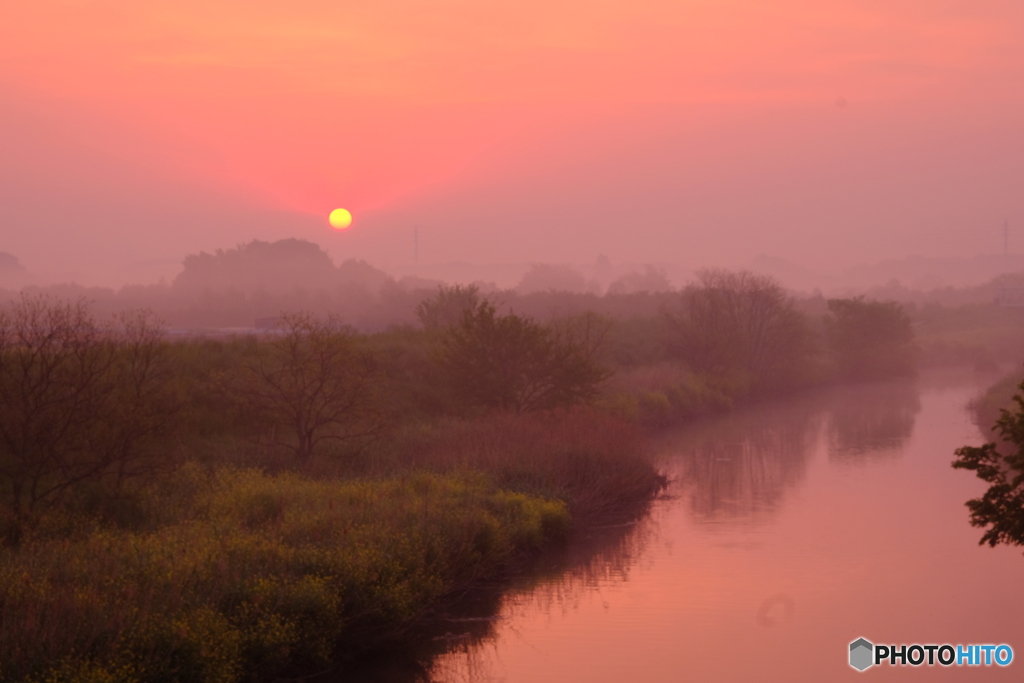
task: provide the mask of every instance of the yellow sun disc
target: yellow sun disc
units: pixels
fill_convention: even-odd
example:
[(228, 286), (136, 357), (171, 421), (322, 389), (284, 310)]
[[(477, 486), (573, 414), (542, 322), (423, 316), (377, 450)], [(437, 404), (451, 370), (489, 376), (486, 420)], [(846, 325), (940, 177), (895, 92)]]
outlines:
[(329, 215), (329, 222), (334, 229), (343, 230), (349, 227), (352, 222), (352, 214), (347, 210), (343, 208), (339, 208), (332, 211)]

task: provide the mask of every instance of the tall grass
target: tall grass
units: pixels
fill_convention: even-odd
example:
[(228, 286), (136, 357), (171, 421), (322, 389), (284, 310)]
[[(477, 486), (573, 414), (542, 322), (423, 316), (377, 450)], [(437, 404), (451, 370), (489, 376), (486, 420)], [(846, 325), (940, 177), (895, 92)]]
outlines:
[(449, 594), (483, 576), (492, 576), (565, 533), (569, 517), (563, 503), (503, 490), (485, 475), (444, 476), (420, 474), (373, 481), (315, 481), (292, 474), (272, 476), (257, 471), (223, 469), (209, 476), (196, 467), (185, 467), (175, 484), (151, 491), (139, 513), (153, 529), (132, 531), (98, 528), (61, 539), (35, 539), (0, 555), (0, 681), (210, 681), (226, 683), (296, 675), (327, 665), (397, 635)]
[(569, 410), (529, 414), (498, 414), (472, 420), (450, 419), (407, 426), (379, 451), (370, 454), (367, 466), (378, 475), (411, 470), (423, 470), (441, 473), (484, 472), (500, 487), (566, 502), (574, 526), (581, 527), (599, 523), (613, 517), (631, 516), (642, 510), (664, 483), (646, 452), (645, 439), (638, 426), (593, 408), (577, 407)]
[(707, 414), (731, 409), (735, 403), (743, 401), (750, 394), (750, 380), (741, 374), (723, 375), (698, 374), (677, 362), (664, 361), (656, 364), (621, 370), (608, 382), (602, 404), (609, 412), (646, 426), (657, 427)]

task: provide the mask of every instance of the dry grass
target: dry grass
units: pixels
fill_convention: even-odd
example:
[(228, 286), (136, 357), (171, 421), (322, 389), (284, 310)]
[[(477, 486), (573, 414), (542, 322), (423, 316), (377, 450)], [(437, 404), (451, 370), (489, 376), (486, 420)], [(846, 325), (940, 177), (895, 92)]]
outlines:
[(630, 516), (643, 507), (665, 483), (646, 453), (645, 438), (638, 427), (626, 421), (590, 408), (580, 407), (569, 410), (540, 414), (495, 414), (485, 419), (467, 420), (451, 419), (432, 424), (407, 427), (385, 450), (373, 454), (372, 468), (379, 474), (410, 470), (421, 470), (445, 473), (484, 472), (503, 488), (564, 501), (568, 506), (573, 524), (578, 527), (602, 522), (611, 517)]

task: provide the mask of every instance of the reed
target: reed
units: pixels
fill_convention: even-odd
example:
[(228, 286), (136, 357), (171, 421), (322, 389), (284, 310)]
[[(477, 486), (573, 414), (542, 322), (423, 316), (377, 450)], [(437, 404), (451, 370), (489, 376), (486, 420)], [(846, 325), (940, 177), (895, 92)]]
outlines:
[(567, 504), (573, 526), (578, 528), (639, 514), (665, 483), (648, 455), (643, 434), (637, 425), (592, 408), (581, 406), (566, 410), (528, 414), (498, 413), (472, 420), (448, 419), (406, 427), (382, 450), (372, 454), (372, 462), (366, 465), (379, 475), (411, 470), (445, 473), (483, 472), (503, 488), (563, 501)]

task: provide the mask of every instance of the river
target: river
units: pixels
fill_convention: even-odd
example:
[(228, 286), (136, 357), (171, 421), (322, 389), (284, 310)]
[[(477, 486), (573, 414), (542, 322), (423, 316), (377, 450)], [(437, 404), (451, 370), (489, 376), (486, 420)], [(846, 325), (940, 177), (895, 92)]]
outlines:
[[(506, 595), (489, 636), (437, 658), (430, 675), (434, 681), (475, 683), (749, 681), (933, 680), (1024, 680), (1024, 557), (1018, 548), (978, 546), (981, 530), (970, 527), (964, 502), (985, 490), (974, 474), (950, 468), (955, 448), (983, 441), (965, 406), (991, 379), (964, 373), (927, 374), (914, 382), (853, 386), (740, 411), (662, 434), (655, 443), (663, 468), (675, 482), (646, 518), (626, 530), (606, 530), (616, 541), (585, 563)], [(1015, 649), (1015, 661), (1007, 667), (875, 666), (861, 673), (848, 666), (849, 643), (860, 637), (879, 644), (1008, 643)]]

